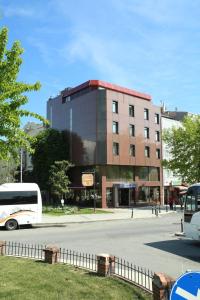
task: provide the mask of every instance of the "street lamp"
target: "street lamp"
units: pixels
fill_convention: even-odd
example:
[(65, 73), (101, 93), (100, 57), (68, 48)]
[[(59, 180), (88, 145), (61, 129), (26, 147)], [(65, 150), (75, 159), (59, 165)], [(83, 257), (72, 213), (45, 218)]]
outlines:
[(22, 179), (23, 165), (22, 161), (23, 157), (23, 151), (21, 147), (20, 152), (20, 183), (22, 183)]

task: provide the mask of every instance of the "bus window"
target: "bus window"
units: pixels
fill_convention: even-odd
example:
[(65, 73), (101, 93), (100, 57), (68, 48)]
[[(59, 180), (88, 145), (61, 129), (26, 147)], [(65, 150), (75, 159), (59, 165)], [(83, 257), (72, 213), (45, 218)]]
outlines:
[(14, 205), (31, 204), (37, 204), (38, 200), (37, 199), (37, 191), (6, 191), (0, 193), (0, 205)]

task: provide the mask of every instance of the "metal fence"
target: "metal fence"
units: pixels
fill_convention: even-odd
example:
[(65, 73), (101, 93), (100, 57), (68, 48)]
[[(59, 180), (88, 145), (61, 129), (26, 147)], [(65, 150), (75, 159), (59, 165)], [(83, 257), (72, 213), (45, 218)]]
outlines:
[(96, 255), (90, 254), (81, 253), (66, 249), (60, 249), (60, 255), (59, 262), (61, 263), (65, 263), (92, 271), (96, 272), (97, 270), (97, 260)]
[[(142, 288), (148, 292), (152, 293), (152, 286), (153, 272), (137, 266), (133, 264), (119, 258), (114, 257), (114, 261), (110, 262), (109, 274), (113, 275), (128, 281)], [(61, 263), (65, 263), (82, 268), (95, 272), (97, 271), (97, 265), (98, 263), (96, 255), (82, 253), (66, 249), (62, 249), (60, 248), (58, 261)], [(26, 244), (15, 242), (6, 242), (5, 247), (5, 255), (11, 256), (32, 258), (33, 259), (44, 260), (44, 251), (43, 251), (46, 247), (46, 245), (34, 245)]]
[(43, 260), (44, 258), (44, 254), (43, 249), (47, 248), (46, 247), (45, 245), (35, 245), (25, 244), (17, 242), (12, 242), (8, 241), (5, 245), (5, 255), (11, 256), (22, 257), (32, 258), (34, 259)]
[(142, 268), (126, 261), (115, 257), (115, 261), (114, 274), (115, 275), (119, 277), (127, 280), (134, 283), (136, 285), (143, 288), (144, 289), (149, 292), (152, 292), (152, 281), (154, 273), (151, 271), (144, 268)]

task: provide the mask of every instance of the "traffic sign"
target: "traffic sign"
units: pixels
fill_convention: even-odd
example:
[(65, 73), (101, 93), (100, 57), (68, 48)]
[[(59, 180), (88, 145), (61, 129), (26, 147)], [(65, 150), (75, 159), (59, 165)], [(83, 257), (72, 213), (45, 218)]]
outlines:
[(170, 300), (200, 300), (200, 272), (188, 272), (184, 274), (179, 278), (177, 280), (174, 284), (172, 288), (170, 296)]

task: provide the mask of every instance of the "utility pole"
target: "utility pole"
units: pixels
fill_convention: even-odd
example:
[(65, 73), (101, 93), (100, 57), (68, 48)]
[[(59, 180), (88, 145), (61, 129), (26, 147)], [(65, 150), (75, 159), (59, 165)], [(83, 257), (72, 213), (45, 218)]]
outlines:
[(23, 151), (21, 147), (20, 152), (20, 183), (22, 183), (22, 178), (23, 166), (22, 162), (23, 156)]

